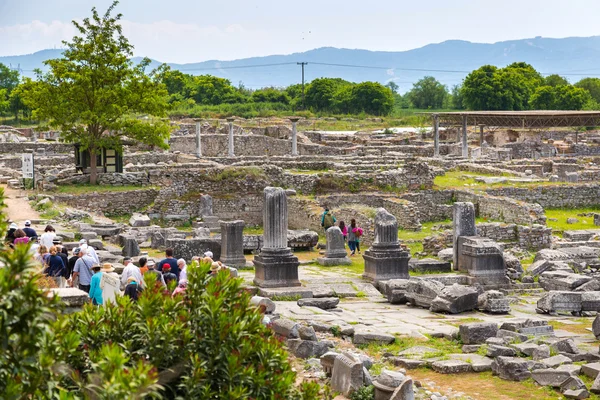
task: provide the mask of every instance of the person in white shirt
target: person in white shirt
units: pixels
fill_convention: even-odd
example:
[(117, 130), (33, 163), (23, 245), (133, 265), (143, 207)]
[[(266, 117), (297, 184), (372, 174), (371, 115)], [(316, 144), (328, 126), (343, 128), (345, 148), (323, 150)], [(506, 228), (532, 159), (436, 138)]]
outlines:
[(94, 259), (96, 264), (100, 264), (99, 258), (98, 257), (93, 247), (88, 245), (86, 239), (81, 239), (79, 242), (81, 250), (82, 249), (87, 249), (87, 250), (86, 254), (93, 259)]
[(48, 249), (52, 247), (54, 245), (53, 242), (56, 237), (55, 229), (50, 225), (47, 225), (44, 231), (39, 240), (41, 245), (45, 246)]
[(179, 276), (179, 281), (177, 282), (181, 282), (182, 280), (186, 280), (187, 282), (187, 265), (185, 260), (181, 258), (177, 261), (180, 273)]
[(140, 288), (144, 288), (144, 283), (142, 275), (140, 269), (132, 262), (130, 258), (124, 258), (124, 263), (125, 267), (121, 275), (121, 290), (124, 290), (128, 283), (128, 278), (133, 277), (138, 284)]

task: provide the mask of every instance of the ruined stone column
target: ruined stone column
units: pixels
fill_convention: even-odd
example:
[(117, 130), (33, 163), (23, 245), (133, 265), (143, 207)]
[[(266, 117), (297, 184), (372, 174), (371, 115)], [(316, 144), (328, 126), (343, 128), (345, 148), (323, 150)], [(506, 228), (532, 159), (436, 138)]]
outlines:
[(375, 219), (375, 239), (372, 245), (365, 253), (363, 257), (365, 261), (365, 271), (362, 278), (375, 281), (393, 279), (409, 279), (408, 266), (408, 262), (410, 258), (410, 253), (402, 248), (398, 240), (398, 226), (396, 218), (383, 208), (378, 208)]
[(195, 119), (196, 125), (196, 157), (199, 158), (202, 156), (201, 139), (201, 124), (202, 120), (200, 119)]
[(298, 279), (298, 260), (287, 245), (287, 230), (288, 226), (287, 197), (284, 189), (275, 187), (265, 187), (264, 192), (263, 221), (264, 233), (263, 237), (264, 243), (260, 254), (254, 258), (255, 272), (254, 283), (261, 287), (277, 287), (298, 286), (302, 285)]
[(321, 265), (327, 266), (340, 265), (350, 265), (351, 261), (347, 254), (345, 247), (345, 244), (342, 232), (338, 226), (332, 226), (326, 232), (326, 248), (325, 257), (321, 257), (317, 258), (317, 262)]
[(246, 261), (243, 250), (244, 245), (243, 242), (243, 237), (244, 221), (240, 220), (236, 220), (234, 221), (219, 221), (221, 228), (221, 260), (225, 265), (235, 267), (243, 267), (246, 265)]
[(298, 156), (297, 143), (297, 122), (300, 118), (289, 118), (292, 123), (292, 156)]
[(434, 157), (438, 157), (440, 156), (439, 151), (439, 116), (438, 114), (434, 114), (433, 119), (434, 117)]
[(480, 124), (480, 135), (479, 144), (481, 148), (483, 147), (484, 139), (484, 126), (486, 125)]
[(462, 157), (464, 158), (468, 158), (468, 151), (467, 130), (467, 116), (463, 114), (462, 121)]
[(234, 139), (233, 124), (234, 118), (226, 118), (229, 123), (229, 127), (228, 146), (228, 155), (229, 157), (233, 157), (235, 156), (234, 151)]
[(455, 202), (453, 208), (453, 268), (456, 270), (460, 270), (458, 255), (460, 250), (459, 248), (458, 241), (459, 237), (464, 236), (476, 236), (475, 215), (475, 211), (473, 203), (467, 202)]

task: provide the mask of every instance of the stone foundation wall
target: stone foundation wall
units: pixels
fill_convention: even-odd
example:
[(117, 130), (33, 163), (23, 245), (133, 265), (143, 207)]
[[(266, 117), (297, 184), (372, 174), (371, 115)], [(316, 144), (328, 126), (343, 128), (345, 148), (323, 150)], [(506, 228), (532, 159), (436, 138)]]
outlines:
[(31, 142), (24, 142), (22, 143), (2, 143), (0, 147), (0, 154), (14, 154), (30, 152), (33, 150), (34, 152), (43, 154), (44, 152), (49, 154), (54, 153), (74, 153), (74, 146), (71, 144), (42, 142), (35, 143)]
[(542, 186), (534, 188), (505, 188), (489, 189), (485, 192), (493, 196), (506, 196), (526, 202), (533, 203), (537, 203), (546, 208), (580, 208), (600, 205), (600, 185), (596, 184), (581, 184), (576, 186), (570, 185)]
[(159, 192), (155, 189), (142, 189), (138, 190), (117, 192), (92, 192), (79, 195), (60, 194), (54, 195), (54, 202), (66, 204), (71, 207), (103, 213), (107, 215), (115, 215), (130, 214), (134, 212), (138, 212), (153, 204)]
[[(68, 155), (62, 154), (58, 156), (44, 156), (36, 155), (34, 161), (36, 168), (41, 167), (53, 167), (57, 166), (74, 167), (75, 163), (74, 155), (72, 154)], [(3, 166), (10, 169), (21, 170), (22, 166), (22, 159), (20, 155), (18, 156), (3, 157), (0, 161), (0, 167)], [(8, 143), (2, 143), (0, 146), (1, 147)]]
[[(291, 155), (291, 140), (277, 139), (268, 136), (260, 135), (234, 135), (234, 151), (236, 155), (255, 156), (266, 155), (275, 156)], [(228, 153), (228, 134), (201, 135), (202, 154), (207, 157), (213, 157), (226, 156)], [(191, 154), (195, 154), (195, 136), (187, 136), (171, 137), (169, 143), (171, 152), (178, 151), (182, 153)], [(298, 150), (300, 154), (313, 154), (336, 155), (345, 154), (344, 150), (334, 147), (311, 144), (305, 144), (298, 142)]]
[(563, 163), (554, 163), (553, 166), (552, 173), (559, 176), (559, 178), (563, 179), (564, 181), (566, 178), (566, 174), (570, 172), (579, 172), (580, 168), (581, 167), (577, 164)]
[(134, 186), (145, 186), (149, 184), (148, 174), (144, 172), (135, 172), (131, 173), (108, 173), (98, 174), (98, 182), (100, 185), (123, 186), (133, 185)]
[(489, 238), (495, 241), (502, 242), (512, 242), (518, 240), (518, 230), (516, 224), (492, 223), (481, 223), (476, 225), (478, 235)]
[(403, 199), (412, 202), (417, 209), (419, 214), (420, 223), (432, 221), (440, 221), (452, 219), (453, 213), (454, 191), (448, 190), (439, 191), (427, 190), (419, 191), (407, 193), (400, 196)]
[(457, 201), (472, 201), (476, 206), (478, 216), (495, 220), (523, 225), (541, 224), (545, 225), (546, 221), (544, 210), (540, 205), (521, 201), (508, 197), (499, 197), (487, 195), (480, 195), (468, 192), (457, 192)]
[(132, 164), (136, 165), (139, 164), (143, 165), (150, 164), (155, 164), (159, 162), (163, 162), (167, 163), (172, 162), (177, 162), (178, 158), (177, 154), (170, 152), (166, 153), (160, 152), (137, 152), (133, 153), (125, 153), (123, 156), (123, 165)]

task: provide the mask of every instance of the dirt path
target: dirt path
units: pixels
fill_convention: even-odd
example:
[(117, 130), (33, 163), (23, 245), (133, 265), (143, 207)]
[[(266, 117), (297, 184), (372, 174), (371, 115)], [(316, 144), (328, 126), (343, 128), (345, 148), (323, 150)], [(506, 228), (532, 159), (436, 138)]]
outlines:
[(32, 208), (27, 200), (27, 193), (22, 190), (14, 189), (10, 188), (5, 185), (0, 185), (4, 190), (4, 201), (6, 205), (4, 211), (8, 218), (21, 226), (25, 220), (32, 219), (40, 219), (39, 213)]

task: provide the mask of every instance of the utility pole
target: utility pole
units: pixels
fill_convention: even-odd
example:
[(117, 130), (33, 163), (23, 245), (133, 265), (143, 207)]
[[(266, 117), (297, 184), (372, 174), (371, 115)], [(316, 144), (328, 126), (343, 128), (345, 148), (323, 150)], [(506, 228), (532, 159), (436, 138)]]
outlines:
[(301, 65), (302, 71), (302, 99), (303, 109), (306, 109), (305, 104), (305, 86), (304, 67), (309, 63), (305, 62), (297, 62), (297, 65)]

